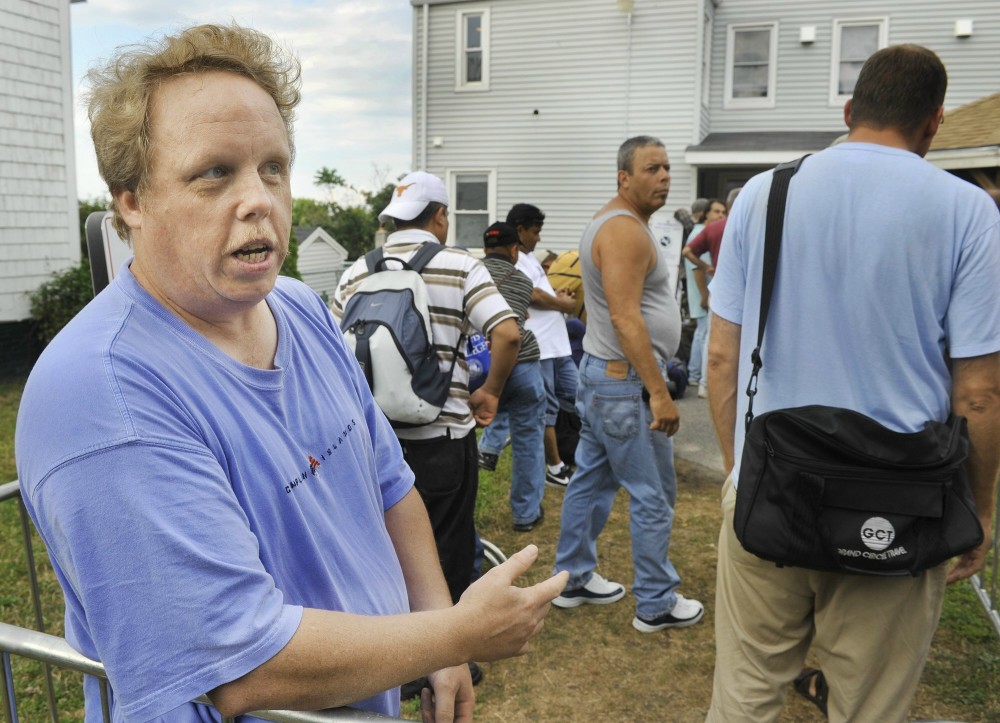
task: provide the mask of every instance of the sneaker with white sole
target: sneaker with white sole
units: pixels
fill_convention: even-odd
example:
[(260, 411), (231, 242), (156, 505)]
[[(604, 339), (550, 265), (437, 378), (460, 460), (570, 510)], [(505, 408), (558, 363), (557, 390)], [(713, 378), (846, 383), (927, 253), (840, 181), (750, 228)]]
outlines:
[(652, 633), (668, 628), (675, 628), (684, 627), (696, 624), (703, 618), (704, 610), (703, 604), (695, 600), (687, 599), (678, 594), (676, 604), (670, 612), (652, 619), (645, 619), (638, 616), (633, 617), (632, 625), (635, 629), (644, 633)]
[(555, 598), (551, 603), (557, 607), (567, 609), (574, 608), (586, 604), (594, 604), (601, 605), (613, 603), (625, 596), (625, 587), (618, 583), (609, 581), (595, 572), (583, 587), (568, 591), (564, 590), (562, 594)]
[(700, 384), (698, 390), (698, 398), (708, 398), (708, 388), (705, 384)]
[(552, 472), (547, 469), (546, 472), (546, 483), (551, 486), (564, 489), (568, 486), (570, 480), (572, 475), (570, 468), (566, 465), (565, 465), (557, 472)]

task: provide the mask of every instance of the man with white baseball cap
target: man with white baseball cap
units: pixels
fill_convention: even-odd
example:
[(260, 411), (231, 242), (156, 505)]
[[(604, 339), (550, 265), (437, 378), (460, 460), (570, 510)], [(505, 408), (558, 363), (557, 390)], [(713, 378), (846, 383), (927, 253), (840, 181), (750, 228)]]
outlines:
[[(502, 387), (515, 363), (520, 343), (520, 334), (515, 315), (496, 288), (485, 266), (465, 250), (447, 246), (428, 262), (422, 273), (432, 314), (432, 337), (443, 373), (453, 368), (449, 396), (439, 417), (428, 425), (395, 429), (430, 518), (441, 563), (453, 599), (456, 603), (471, 581), (475, 555), (474, 507), (478, 486), (478, 451), (474, 427), (488, 425), (495, 415)], [(397, 230), (388, 236), (384, 248), (385, 257), (408, 261), (424, 243), (445, 243), (448, 235), (448, 195), (443, 181), (431, 174), (417, 170), (399, 180), (389, 204), (379, 216), (381, 222), (393, 221)], [(491, 363), (486, 381), (473, 394), (468, 391), (468, 370), (463, 356), (452, 362), (465, 337), (475, 329), (491, 340)], [(339, 322), (348, 301), (369, 271), (362, 256), (344, 273), (330, 305)]]
[(378, 216), (380, 222), (385, 222), (391, 219), (410, 221), (427, 208), (429, 203), (436, 203), (446, 208), (450, 204), (447, 191), (442, 181), (438, 177), (423, 171), (415, 171), (407, 175), (399, 181), (389, 204)]

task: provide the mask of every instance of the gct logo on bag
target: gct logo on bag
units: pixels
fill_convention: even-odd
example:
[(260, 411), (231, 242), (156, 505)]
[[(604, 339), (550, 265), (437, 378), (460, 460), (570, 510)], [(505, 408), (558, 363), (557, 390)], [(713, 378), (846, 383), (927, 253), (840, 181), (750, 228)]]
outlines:
[(887, 520), (881, 517), (872, 517), (865, 521), (861, 528), (861, 539), (864, 545), (870, 549), (876, 551), (881, 551), (886, 549), (892, 543), (895, 538), (895, 530), (891, 523)]

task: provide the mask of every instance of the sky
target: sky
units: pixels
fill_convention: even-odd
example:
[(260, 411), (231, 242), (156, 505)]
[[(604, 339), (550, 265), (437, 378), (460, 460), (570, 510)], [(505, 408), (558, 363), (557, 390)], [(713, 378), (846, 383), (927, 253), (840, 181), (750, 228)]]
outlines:
[(86, 199), (107, 195), (107, 189), (98, 173), (83, 99), (88, 68), (112, 55), (115, 48), (170, 33), (192, 24), (207, 22), (225, 24), (233, 21), (268, 33), (299, 58), (303, 71), (302, 101), (298, 107), (295, 128), (296, 158), (292, 176), (292, 196), (328, 199), (328, 192), (312, 183), (314, 175), (322, 166), (334, 168), (354, 187), (374, 189), (411, 169), (411, 111), (412, 9), (408, 0), (227, 0), (221, 12), (211, 0), (170, 0), (166, 3), (131, 0), (88, 0), (71, 4), (71, 35), (74, 84), (76, 167), (78, 198)]

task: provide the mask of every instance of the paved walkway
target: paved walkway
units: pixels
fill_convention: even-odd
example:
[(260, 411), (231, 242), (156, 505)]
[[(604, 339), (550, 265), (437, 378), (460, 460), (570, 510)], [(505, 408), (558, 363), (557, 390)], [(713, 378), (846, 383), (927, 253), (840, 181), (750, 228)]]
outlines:
[(716, 472), (721, 476), (723, 469), (722, 459), (708, 407), (708, 400), (697, 397), (697, 387), (688, 386), (685, 397), (676, 401), (680, 415), (680, 428), (674, 439), (676, 456)]

